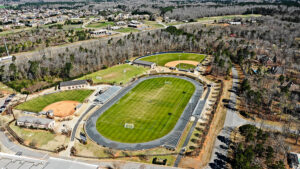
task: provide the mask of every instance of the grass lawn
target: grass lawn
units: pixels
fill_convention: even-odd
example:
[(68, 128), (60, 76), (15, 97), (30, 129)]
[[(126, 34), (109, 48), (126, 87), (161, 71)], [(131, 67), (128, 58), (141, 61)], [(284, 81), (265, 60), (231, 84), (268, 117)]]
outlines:
[(160, 24), (155, 21), (145, 21), (144, 23), (147, 25), (152, 27), (153, 28), (164, 28), (164, 26)]
[(91, 93), (92, 95), (93, 90), (70, 90), (68, 91), (64, 91), (47, 95), (41, 96), (28, 101), (17, 106), (16, 109), (34, 112), (38, 112), (42, 111), (43, 108), (53, 103), (61, 101), (69, 100), (74, 101), (83, 102), (85, 98), (87, 98)]
[(0, 92), (14, 93), (13, 92), (15, 91), (13, 89), (0, 82)]
[(114, 31), (118, 32), (125, 33), (135, 32), (139, 32), (139, 30), (134, 28), (128, 27), (124, 28), (121, 28), (117, 30)]
[(190, 69), (195, 69), (196, 67), (196, 66), (189, 64), (181, 63), (175, 66), (177, 67), (177, 68), (189, 70)]
[(211, 21), (225, 19), (232, 19), (237, 17), (242, 18), (258, 17), (262, 16), (258, 14), (252, 14), (254, 15), (250, 14), (246, 14), (248, 15), (231, 15), (219, 16), (209, 17), (205, 17), (197, 19), (198, 22), (205, 21)]
[(185, 23), (180, 21), (176, 21), (174, 22), (170, 22), (165, 25), (170, 26), (178, 25), (183, 24)]
[[(188, 102), (195, 90), (195, 88), (193, 84), (185, 80), (177, 78), (167, 77), (163, 77), (159, 78), (155, 78), (146, 80), (140, 83), (127, 94), (100, 116), (96, 124), (97, 130), (105, 137), (115, 141), (130, 143), (135, 143), (146, 142), (157, 139), (165, 135), (171, 131), (177, 122)], [(134, 129), (124, 128), (124, 123), (134, 123)]]
[(13, 123), (11, 123), (10, 126), (13, 131), (20, 137), (22, 138), (29, 143), (33, 141), (33, 140), (38, 144), (36, 145), (40, 146), (47, 144), (50, 141), (54, 139), (56, 135), (51, 133), (50, 131), (40, 130), (34, 130), (18, 127), (20, 126), (17, 126)]
[(163, 66), (167, 63), (172, 61), (181, 60), (188, 60), (201, 62), (201, 61), (207, 56), (203, 54), (187, 53), (167, 53), (163, 54), (153, 55), (151, 56), (145, 57), (139, 60), (150, 61), (148, 62), (153, 62), (157, 63), (158, 60), (158, 65)]
[(114, 22), (99, 22), (97, 23), (92, 23), (88, 25), (87, 24), (87, 28), (100, 28), (107, 27), (109, 25), (114, 26), (115, 25)]
[[(79, 78), (79, 80), (88, 79), (92, 79), (94, 83), (119, 83), (121, 82), (126, 83), (130, 81), (134, 76), (137, 76), (143, 74), (145, 71), (146, 73), (147, 68), (129, 65), (130, 64), (120, 64), (122, 65), (118, 65), (102, 70), (89, 74), (83, 77)], [(126, 70), (125, 77), (124, 74), (124, 70)]]

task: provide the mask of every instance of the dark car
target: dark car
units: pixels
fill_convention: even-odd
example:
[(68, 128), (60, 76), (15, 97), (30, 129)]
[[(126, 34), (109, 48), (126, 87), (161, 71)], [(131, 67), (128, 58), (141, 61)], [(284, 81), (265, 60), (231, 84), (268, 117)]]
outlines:
[(22, 151), (21, 153), (20, 151), (16, 153), (16, 155), (21, 156), (22, 155)]
[(8, 97), (10, 98), (13, 98), (16, 94), (12, 94)]
[(3, 105), (3, 106), (0, 107), (0, 109), (3, 109), (7, 107)]

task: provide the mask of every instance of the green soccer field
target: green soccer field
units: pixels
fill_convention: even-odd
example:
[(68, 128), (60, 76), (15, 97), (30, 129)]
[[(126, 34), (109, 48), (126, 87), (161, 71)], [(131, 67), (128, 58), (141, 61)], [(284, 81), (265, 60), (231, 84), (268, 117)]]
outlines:
[(86, 98), (93, 93), (93, 90), (71, 90), (67, 91), (64, 91), (47, 95), (41, 96), (28, 101), (21, 104), (16, 107), (16, 109), (33, 112), (39, 112), (43, 110), (43, 108), (53, 103), (61, 101), (69, 101), (67, 100), (74, 101), (83, 102), (85, 99)]
[(145, 57), (141, 59), (140, 60), (152, 62), (157, 63), (157, 61), (159, 66), (163, 66), (167, 63), (172, 61), (181, 60), (189, 60), (193, 61), (202, 62), (202, 60), (207, 56), (203, 54), (187, 53), (166, 53), (164, 54), (153, 55), (151, 56)]
[[(119, 83), (121, 82), (126, 83), (130, 81), (133, 77), (138, 76), (146, 72), (147, 68), (129, 65), (130, 64), (120, 64), (122, 65), (118, 65), (102, 70), (86, 75), (78, 79), (79, 80), (88, 79), (92, 79), (93, 81), (93, 83)], [(125, 69), (125, 74), (124, 72)]]
[[(142, 82), (135, 87), (115, 104), (102, 114), (97, 121), (96, 127), (100, 134), (109, 139), (120, 142), (129, 143), (137, 143), (146, 142), (157, 139), (164, 136), (172, 130), (194, 92), (195, 88), (192, 83), (182, 79), (169, 77), (162, 77), (160, 78), (155, 78), (146, 80)], [(134, 124), (134, 129), (124, 128), (125, 123), (129, 123)]]

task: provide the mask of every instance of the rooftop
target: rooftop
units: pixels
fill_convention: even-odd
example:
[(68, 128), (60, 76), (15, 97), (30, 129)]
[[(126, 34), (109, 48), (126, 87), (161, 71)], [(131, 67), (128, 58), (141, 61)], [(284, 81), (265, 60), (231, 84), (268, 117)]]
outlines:
[(39, 124), (46, 125), (52, 122), (53, 121), (55, 120), (44, 118), (40, 118), (32, 116), (22, 116), (18, 118), (17, 121), (18, 122), (28, 122), (34, 124)]
[(146, 61), (138, 60), (134, 60), (133, 63), (136, 64), (146, 65), (150, 66), (156, 63)]
[(60, 87), (69, 86), (80, 85), (87, 84), (87, 81), (85, 80), (77, 80), (73, 81), (68, 81), (62, 82), (60, 83)]

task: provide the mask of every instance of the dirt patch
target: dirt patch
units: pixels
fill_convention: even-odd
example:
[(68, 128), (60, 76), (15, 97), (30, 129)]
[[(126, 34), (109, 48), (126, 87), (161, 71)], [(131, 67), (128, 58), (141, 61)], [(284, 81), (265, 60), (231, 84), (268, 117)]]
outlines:
[(196, 66), (200, 63), (196, 61), (184, 60), (179, 60), (181, 61), (178, 60), (176, 61), (172, 61), (165, 64), (166, 67), (177, 67), (175, 66), (181, 63), (190, 64)]
[(80, 103), (76, 101), (58, 101), (60, 102), (56, 102), (49, 105), (44, 108), (43, 111), (53, 110), (53, 113), (55, 117), (64, 117), (68, 116), (73, 115), (75, 111), (75, 107)]

